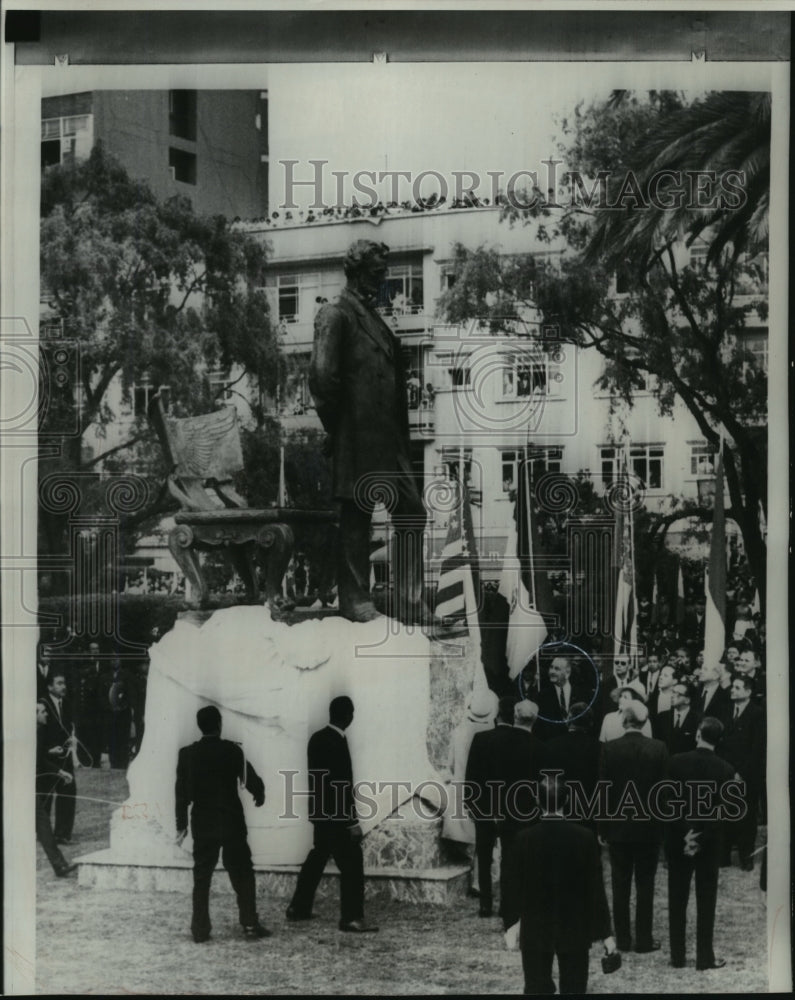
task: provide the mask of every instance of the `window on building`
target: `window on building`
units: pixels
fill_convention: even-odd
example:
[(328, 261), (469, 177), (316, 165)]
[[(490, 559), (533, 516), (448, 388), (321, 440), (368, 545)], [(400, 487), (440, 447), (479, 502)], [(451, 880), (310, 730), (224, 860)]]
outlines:
[[(562, 471), (563, 455), (563, 448), (558, 445), (531, 449), (528, 456), (531, 466), (529, 473), (533, 483), (546, 473), (558, 473)], [(517, 488), (518, 478), (521, 474), (524, 457), (524, 451), (507, 450), (502, 452), (502, 486), (503, 492), (507, 493)]]
[(172, 136), (191, 141), (196, 141), (197, 105), (197, 92), (193, 90), (170, 90), (169, 95), (169, 131)]
[(280, 322), (293, 323), (299, 322), (299, 278), (295, 275), (278, 275), (278, 313)]
[(757, 368), (764, 372), (768, 372), (768, 336), (766, 332), (747, 332), (742, 335), (741, 344), (743, 352), (753, 359)]
[[(133, 411), (136, 416), (146, 416), (149, 404), (152, 398), (158, 390), (148, 380), (134, 385), (132, 390), (133, 406)], [(164, 412), (169, 412), (170, 406), (170, 387), (167, 385), (160, 385), (159, 390)]]
[(215, 403), (219, 404), (231, 400), (232, 396), (232, 390), (230, 386), (231, 378), (230, 374), (221, 370), (214, 370), (208, 377), (210, 394)]
[[(664, 445), (632, 445), (629, 450), (629, 470), (637, 478), (644, 489), (662, 489), (664, 481)], [(612, 446), (600, 447), (600, 465), (603, 484), (607, 485), (614, 481), (620, 472), (619, 457), (621, 449)]]
[(196, 155), (180, 149), (169, 147), (169, 165), (173, 179), (180, 182), (195, 185), (197, 181)]
[(714, 475), (715, 471), (715, 451), (713, 447), (705, 443), (695, 443), (690, 445), (690, 475), (694, 477), (704, 477)]
[(81, 160), (87, 158), (93, 144), (93, 115), (85, 114), (43, 120), (41, 124), (41, 169), (72, 160)]
[(466, 448), (444, 447), (442, 450), (442, 462), (445, 476), (452, 481), (457, 481), (459, 478), (459, 471), (463, 452), (465, 479), (466, 485), (471, 488), (476, 485), (473, 481), (472, 452), (471, 448)]
[(664, 448), (660, 445), (640, 445), (630, 447), (630, 469), (639, 479), (644, 489), (661, 489), (663, 485), (663, 470)]
[(378, 293), (378, 307), (382, 314), (390, 316), (413, 315), (422, 313), (424, 309), (423, 280), (423, 269), (421, 263), (389, 266), (386, 278)]
[(503, 398), (512, 399), (530, 398), (537, 393), (545, 395), (548, 391), (548, 377), (546, 361), (542, 359), (532, 360), (523, 358), (515, 360), (503, 368), (503, 375), (502, 390)]
[(465, 388), (470, 386), (471, 369), (467, 366), (457, 366), (449, 369), (452, 385), (454, 389)]

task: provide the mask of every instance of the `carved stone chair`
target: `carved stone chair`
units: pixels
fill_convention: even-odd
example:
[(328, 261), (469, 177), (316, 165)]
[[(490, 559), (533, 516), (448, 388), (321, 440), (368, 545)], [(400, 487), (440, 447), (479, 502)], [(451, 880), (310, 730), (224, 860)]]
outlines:
[(227, 406), (215, 412), (187, 418), (172, 418), (165, 414), (159, 392), (149, 401), (148, 416), (163, 448), (169, 467), (167, 483), (170, 492), (180, 504), (181, 509), (175, 516), (175, 526), (168, 535), (169, 549), (193, 588), (192, 602), (200, 607), (208, 607), (210, 594), (198, 552), (220, 549), (227, 554), (246, 587), (246, 603), (258, 603), (260, 598), (256, 563), (262, 567), (265, 599), (274, 613), (281, 613), (291, 607), (282, 594), (282, 581), (293, 551), (294, 539), (291, 525), (300, 522), (333, 522), (337, 518), (333, 511), (279, 507), (252, 509), (232, 486), (232, 476), (244, 468), (237, 414), (234, 406)]

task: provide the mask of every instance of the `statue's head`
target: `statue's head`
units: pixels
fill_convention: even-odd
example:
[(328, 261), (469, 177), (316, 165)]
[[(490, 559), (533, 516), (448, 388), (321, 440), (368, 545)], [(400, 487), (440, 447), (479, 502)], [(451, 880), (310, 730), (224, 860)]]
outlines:
[(349, 248), (343, 261), (343, 267), (348, 283), (369, 296), (374, 296), (377, 292), (387, 273), (387, 257), (390, 249), (386, 244), (368, 240), (356, 240)]

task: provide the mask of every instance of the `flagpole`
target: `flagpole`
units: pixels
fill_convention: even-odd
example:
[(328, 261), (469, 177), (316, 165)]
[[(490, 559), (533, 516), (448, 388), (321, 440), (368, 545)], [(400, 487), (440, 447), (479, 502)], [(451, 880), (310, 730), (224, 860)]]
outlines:
[[(629, 638), (630, 644), (630, 660), (636, 672), (638, 664), (637, 637), (637, 624), (638, 614), (635, 560), (633, 504), (629, 502), (628, 518), (629, 522), (631, 582), (631, 596), (633, 615)], [(630, 494), (629, 465), (629, 440), (625, 439), (625, 449), (624, 464), (628, 498)]]
[(526, 509), (526, 524), (529, 564), (529, 573), (530, 581), (529, 594), (532, 608), (536, 609), (536, 596), (534, 572), (534, 561), (532, 527), (530, 493), (529, 452), (529, 445), (525, 444), (525, 450), (523, 476), (525, 485), (524, 494), (524, 505)]

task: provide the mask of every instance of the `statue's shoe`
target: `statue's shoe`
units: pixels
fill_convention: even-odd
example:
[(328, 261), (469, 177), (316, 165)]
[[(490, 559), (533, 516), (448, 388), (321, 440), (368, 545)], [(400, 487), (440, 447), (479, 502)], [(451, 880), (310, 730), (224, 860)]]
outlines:
[(350, 621), (355, 622), (369, 622), (384, 617), (377, 609), (372, 602), (363, 602), (354, 605), (349, 609), (345, 610), (341, 609), (341, 615)]

